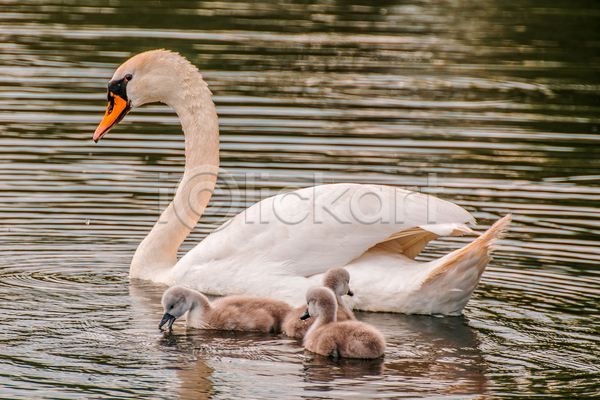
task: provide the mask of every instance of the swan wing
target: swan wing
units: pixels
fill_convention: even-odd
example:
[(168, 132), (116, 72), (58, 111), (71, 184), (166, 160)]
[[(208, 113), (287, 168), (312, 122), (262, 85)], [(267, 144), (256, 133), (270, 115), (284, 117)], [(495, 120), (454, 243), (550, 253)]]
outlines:
[(306, 277), (324, 272), (330, 268), (345, 265), (379, 243), (389, 241), (396, 241), (400, 249), (416, 236), (419, 244), (445, 234), (470, 231), (463, 223), (474, 223), (473, 217), (464, 209), (452, 203), (431, 196), (389, 186), (350, 184), (332, 184), (307, 188), (280, 194), (266, 199), (252, 206), (232, 219), (207, 237), (180, 260), (174, 269), (175, 275), (211, 265), (219, 265), (219, 274), (226, 273), (222, 268), (233, 267), (239, 272), (246, 268), (262, 265), (276, 266), (283, 275)]

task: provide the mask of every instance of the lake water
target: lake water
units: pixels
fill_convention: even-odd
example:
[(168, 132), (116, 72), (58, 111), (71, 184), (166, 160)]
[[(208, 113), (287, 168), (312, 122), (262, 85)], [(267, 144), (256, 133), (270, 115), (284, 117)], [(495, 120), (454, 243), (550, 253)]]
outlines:
[[(68, 1), (25, 0), (0, 2), (0, 296), (0, 398), (142, 398), (412, 398), (567, 397), (600, 395), (600, 3), (595, 0), (357, 1), (300, 2)], [(176, 115), (164, 105), (137, 109), (97, 145), (90, 139), (106, 108), (106, 85), (116, 67), (137, 52), (163, 47), (182, 53), (199, 67), (212, 90), (220, 117), (222, 178), (211, 208), (180, 250), (182, 254), (231, 216), (253, 203), (282, 189), (331, 182), (380, 183), (425, 191), (464, 206), (476, 217), (482, 230), (509, 211), (515, 218), (461, 318), (358, 313), (358, 318), (381, 328), (389, 345), (383, 361), (330, 360), (303, 351), (299, 342), (279, 335), (185, 330), (180, 321), (171, 335), (159, 332), (161, 285), (129, 281), (128, 268), (133, 252), (170, 199), (183, 169), (183, 136)], [(434, 241), (419, 258), (427, 261), (472, 241), (467, 237)]]

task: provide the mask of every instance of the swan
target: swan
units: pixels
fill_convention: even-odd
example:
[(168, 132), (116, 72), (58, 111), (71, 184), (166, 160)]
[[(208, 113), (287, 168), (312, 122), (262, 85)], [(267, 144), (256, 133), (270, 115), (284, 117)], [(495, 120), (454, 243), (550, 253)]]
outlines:
[(159, 325), (159, 330), (165, 323), (170, 331), (176, 319), (188, 312), (187, 323), (189, 327), (204, 329), (250, 331), (273, 332), (281, 331), (282, 322), (291, 309), (286, 303), (272, 299), (246, 296), (231, 296), (220, 298), (211, 303), (208, 298), (199, 292), (180, 285), (170, 287), (164, 293), (161, 301), (165, 313)]
[(303, 344), (306, 349), (315, 353), (327, 356), (350, 358), (362, 358), (367, 359), (383, 357), (386, 345), (384, 337), (377, 329), (365, 323), (353, 320), (337, 322), (336, 318), (337, 310), (337, 304), (334, 293), (327, 287), (315, 287), (308, 290), (306, 295), (307, 307), (306, 312), (300, 317), (303, 319), (311, 317), (317, 318), (304, 337)]
[(117, 69), (108, 85), (108, 107), (93, 136), (96, 143), (124, 118), (130, 110), (147, 103), (162, 102), (174, 109), (180, 119), (185, 137), (185, 168), (174, 198), (134, 253), (130, 267), (130, 277), (169, 285), (184, 284), (204, 293), (218, 295), (244, 294), (279, 299), (295, 307), (304, 304), (306, 291), (321, 282), (326, 271), (333, 267), (343, 267), (352, 275), (354, 294), (352, 307), (359, 310), (425, 314), (460, 315), (491, 257), (491, 251), (511, 220), (509, 213), (471, 243), (436, 260), (424, 263), (413, 260), (431, 239), (442, 237), (476, 233), (465, 224), (476, 222), (473, 217), (458, 205), (427, 195), (383, 185), (338, 184), (320, 185), (280, 194), (261, 201), (228, 221), (209, 235), (178, 261), (177, 249), (194, 227), (207, 206), (217, 179), (219, 160), (219, 134), (217, 113), (208, 86), (195, 66), (177, 53), (165, 50), (153, 50), (133, 56)]
[[(332, 290), (336, 298), (337, 306), (337, 321), (353, 320), (356, 319), (352, 311), (341, 296), (346, 295), (352, 296), (354, 295), (349, 286), (350, 275), (344, 268), (339, 267), (328, 270), (323, 279), (323, 286)], [(308, 329), (314, 321), (314, 318), (310, 318), (300, 319), (301, 315), (305, 313), (306, 307), (300, 307), (290, 311), (290, 313), (286, 316), (282, 325), (282, 330), (285, 335), (296, 338), (300, 338), (304, 337)]]

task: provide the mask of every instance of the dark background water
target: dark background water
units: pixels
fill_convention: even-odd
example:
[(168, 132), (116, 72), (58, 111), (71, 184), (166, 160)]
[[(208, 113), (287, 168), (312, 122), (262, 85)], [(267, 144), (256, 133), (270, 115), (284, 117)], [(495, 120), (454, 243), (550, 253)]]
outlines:
[[(600, 236), (600, 4), (596, 1), (329, 1), (325, 2), (53, 1), (0, 1), (0, 320), (0, 391), (3, 398), (380, 398), (579, 397), (600, 395)], [(116, 67), (136, 52), (163, 47), (180, 52), (200, 68), (214, 95), (220, 118), (222, 178), (211, 208), (182, 248), (182, 254), (225, 220), (254, 202), (285, 188), (332, 182), (380, 183), (422, 190), (459, 204), (475, 214), (481, 229), (510, 211), (515, 219), (461, 318), (358, 313), (359, 318), (379, 327), (389, 345), (384, 361), (333, 361), (304, 352), (297, 341), (280, 336), (178, 329), (168, 337), (157, 331), (163, 287), (128, 280), (128, 266), (134, 250), (170, 199), (183, 168), (183, 138), (176, 114), (160, 104), (135, 110), (98, 145), (90, 139), (105, 110), (106, 85)], [(435, 258), (473, 239), (454, 238), (432, 243), (420, 259)]]

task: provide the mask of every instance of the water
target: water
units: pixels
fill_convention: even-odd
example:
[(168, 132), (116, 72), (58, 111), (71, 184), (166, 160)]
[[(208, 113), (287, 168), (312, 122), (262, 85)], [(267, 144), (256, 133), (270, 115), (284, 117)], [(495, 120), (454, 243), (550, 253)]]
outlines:
[[(0, 390), (3, 398), (392, 398), (566, 397), (600, 395), (600, 269), (600, 116), (600, 5), (594, 0), (571, 1), (291, 2), (287, 3), (52, 1), (41, 0), (0, 3), (0, 319)], [(181, 248), (182, 254), (228, 218), (257, 200), (286, 188), (333, 182), (382, 183), (418, 189), (458, 203), (473, 213), (482, 229), (510, 211), (515, 219), (461, 318), (362, 313), (357, 316), (381, 329), (389, 345), (384, 361), (331, 360), (304, 352), (296, 340), (276, 335), (186, 330), (179, 324), (171, 336), (159, 332), (161, 286), (128, 280), (128, 266), (133, 252), (168, 202), (183, 169), (183, 139), (176, 115), (165, 106), (149, 106), (135, 111), (96, 146), (90, 138), (105, 109), (106, 84), (117, 66), (134, 53), (160, 47), (180, 51), (200, 68), (214, 95), (220, 117), (222, 178), (211, 209)], [(462, 246), (473, 238), (455, 238), (432, 243), (420, 258), (425, 261)]]

